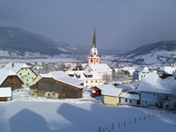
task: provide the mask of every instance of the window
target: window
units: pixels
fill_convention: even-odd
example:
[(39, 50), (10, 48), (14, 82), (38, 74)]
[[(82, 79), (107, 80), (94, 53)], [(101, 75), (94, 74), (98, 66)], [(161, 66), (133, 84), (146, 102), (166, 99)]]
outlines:
[(93, 83), (93, 81), (90, 82)]
[(28, 75), (30, 74), (29, 72)]
[(13, 78), (14, 77), (9, 78), (12, 80)]
[(155, 96), (156, 96), (156, 94), (152, 94)]
[(23, 68), (22, 69), (23, 71)]
[(97, 79), (96, 82), (97, 84)]
[(55, 93), (52, 94), (55, 95)]
[(155, 106), (158, 107), (158, 103), (156, 103)]
[(125, 99), (125, 102), (127, 102), (127, 99)]
[(145, 101), (146, 104), (149, 102)]
[(22, 75), (20, 72), (20, 77)]
[(51, 94), (48, 94), (48, 98), (50, 95)]
[(168, 95), (165, 95), (165, 100), (168, 100), (169, 99)]
[(129, 100), (131, 104), (132, 102), (131, 98), (130, 100)]
[(93, 62), (92, 58), (91, 61), (92, 62)]
[(156, 95), (159, 97), (159, 94)]
[(27, 70), (27, 68), (24, 69)]
[(88, 81), (85, 82), (88, 83)]

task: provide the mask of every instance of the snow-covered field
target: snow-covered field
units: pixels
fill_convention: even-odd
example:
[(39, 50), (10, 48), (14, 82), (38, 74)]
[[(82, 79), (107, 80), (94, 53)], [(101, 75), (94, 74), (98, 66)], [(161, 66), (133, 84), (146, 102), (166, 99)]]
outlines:
[[(129, 106), (110, 106), (104, 105), (100, 103), (81, 101), (83, 99), (71, 99), (61, 100), (47, 99), (27, 96), (27, 90), (22, 92), (14, 92), (14, 100), (10, 102), (0, 102), (0, 132), (99, 132), (104, 130), (104, 132), (121, 132), (157, 132), (175, 132), (176, 128), (176, 115), (172, 113), (168, 113), (164, 111), (153, 109), (142, 108)], [(89, 98), (87, 93), (86, 96), (84, 94), (84, 99)]]

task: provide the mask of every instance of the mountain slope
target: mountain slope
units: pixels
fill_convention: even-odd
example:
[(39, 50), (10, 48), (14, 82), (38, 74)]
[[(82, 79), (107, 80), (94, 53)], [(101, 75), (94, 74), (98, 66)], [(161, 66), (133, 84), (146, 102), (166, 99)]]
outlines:
[(18, 56), (19, 55), (24, 56), (26, 52), (33, 53), (37, 53), (37, 52), (43, 55), (51, 55), (49, 56), (56, 55), (62, 53), (62, 51), (58, 49), (57, 48), (54, 41), (51, 40), (45, 37), (38, 35), (29, 32), (18, 28), (10, 27), (0, 27), (0, 50), (2, 51), (6, 51), (10, 55), (14, 54)]
[(125, 54), (127, 56), (134, 57), (136, 56), (148, 54), (156, 51), (162, 51), (160, 50), (169, 51), (176, 51), (176, 41), (163, 41), (155, 43), (145, 45), (138, 48), (132, 51)]
[(163, 63), (161, 64), (173, 62), (176, 60), (176, 41), (172, 40), (174, 41), (163, 41), (146, 45), (140, 47), (132, 51), (125, 54), (123, 54), (122, 58), (125, 59), (130, 59), (134, 61), (135, 60), (139, 60), (139, 59), (144, 61), (144, 63)]

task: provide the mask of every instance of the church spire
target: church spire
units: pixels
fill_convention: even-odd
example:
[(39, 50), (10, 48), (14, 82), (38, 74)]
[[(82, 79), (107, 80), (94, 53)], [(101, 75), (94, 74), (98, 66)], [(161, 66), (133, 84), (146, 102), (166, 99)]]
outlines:
[(100, 60), (97, 48), (96, 43), (96, 36), (95, 27), (94, 29), (94, 33), (93, 37), (92, 46), (89, 57), (88, 58), (88, 64), (99, 64), (100, 62)]
[(93, 48), (97, 48), (96, 43), (96, 36), (95, 27), (94, 29), (94, 33), (93, 37), (92, 48), (95, 47)]

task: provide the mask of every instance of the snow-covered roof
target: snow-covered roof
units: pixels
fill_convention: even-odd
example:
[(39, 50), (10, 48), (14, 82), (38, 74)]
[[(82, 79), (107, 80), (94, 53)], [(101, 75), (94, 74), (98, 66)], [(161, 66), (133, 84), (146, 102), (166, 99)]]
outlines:
[(12, 97), (12, 94), (11, 87), (1, 87), (0, 90), (0, 97)]
[[(41, 79), (36, 82), (36, 83), (42, 79), (43, 78), (53, 78), (55, 80), (68, 84), (76, 87), (82, 89), (83, 87), (84, 86), (80, 85), (82, 82), (83, 84), (83, 82), (77, 79), (70, 77), (65, 73), (62, 71), (53, 71), (55, 72), (51, 72), (47, 74), (40, 74), (41, 78)], [(34, 85), (33, 83), (32, 85)]]
[(148, 67), (144, 66), (142, 66), (138, 67), (135, 71), (140, 72), (144, 70), (148, 71), (149, 70)]
[(118, 97), (123, 90), (122, 89), (114, 88), (109, 88), (105, 89), (103, 92), (102, 90), (102, 95), (106, 95), (109, 96)]
[[(93, 79), (101, 79), (101, 78), (98, 73), (94, 71), (90, 72), (82, 71), (66, 71), (66, 74), (70, 74), (74, 75), (75, 78), (82, 80)], [(92, 75), (92, 77), (86, 78), (85, 74), (86, 75)], [(80, 78), (77, 78), (75, 75), (80, 75)]]
[(128, 73), (133, 73), (136, 69), (138, 67), (124, 67), (122, 68), (121, 69), (121, 70), (126, 71), (130, 72)]
[(85, 72), (83, 73), (87, 76), (89, 76), (94, 75), (90, 72)]
[(22, 68), (29, 68), (32, 66), (29, 66), (24, 63), (9, 63), (6, 65), (5, 66), (3, 69), (7, 69), (10, 70), (10, 69), (14, 71), (16, 73)]
[(109, 88), (114, 88), (116, 87), (110, 84), (106, 84), (104, 85), (100, 85), (96, 86), (97, 88), (103, 91)]
[(81, 65), (83, 68), (84, 70), (87, 65), (88, 64), (82, 64)]
[(139, 94), (133, 94), (125, 92), (120, 95), (121, 98), (125, 98), (130, 99), (139, 100)]
[(13, 70), (0, 69), (0, 85), (3, 83), (8, 76), (13, 76), (17, 74), (12, 71)]
[(161, 80), (163, 79), (159, 78), (158, 74), (154, 72), (153, 73), (149, 73), (140, 83), (139, 88), (138, 86), (138, 90), (142, 92), (142, 91), (145, 92), (163, 93), (168, 94), (172, 94), (173, 89), (176, 89), (176, 79), (175, 81), (174, 77), (169, 77), (165, 79)]
[(106, 64), (89, 64), (90, 68), (94, 71), (99, 72), (112, 72), (112, 69)]
[(135, 89), (135, 87), (129, 84), (125, 84), (125, 85), (116, 86), (116, 88), (118, 88), (122, 89), (126, 91), (127, 90), (131, 90)]
[(120, 85), (126, 82), (124, 81), (113, 81), (109, 83), (113, 85), (114, 84), (120, 84)]
[(167, 74), (170, 74), (171, 75), (175, 73), (176, 69), (175, 67), (167, 66), (163, 66), (165, 67), (161, 67), (160, 70), (161, 71), (162, 71)]

